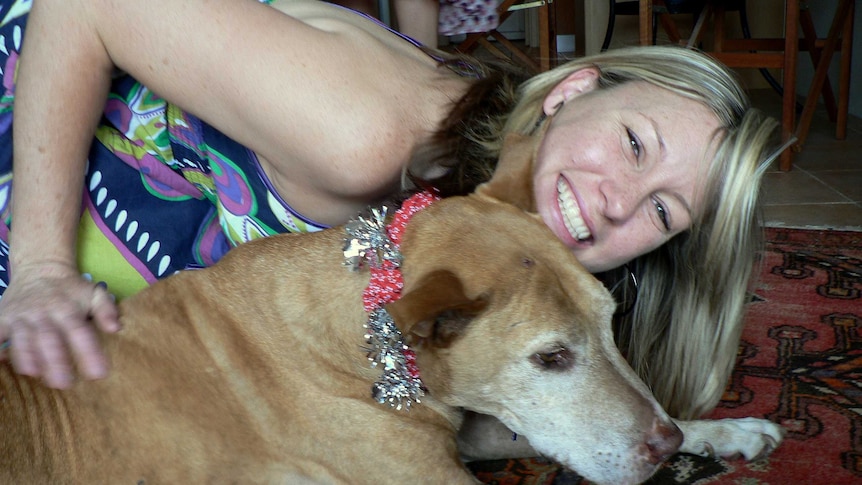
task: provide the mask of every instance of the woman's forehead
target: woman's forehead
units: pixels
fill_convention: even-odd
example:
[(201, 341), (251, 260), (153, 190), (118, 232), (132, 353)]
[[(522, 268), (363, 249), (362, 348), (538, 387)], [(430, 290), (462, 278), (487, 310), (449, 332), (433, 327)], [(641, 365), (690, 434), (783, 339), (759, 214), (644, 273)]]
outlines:
[(695, 142), (702, 148), (711, 143), (719, 130), (721, 123), (717, 115), (703, 102), (646, 82), (631, 82), (607, 91), (608, 98), (616, 101), (621, 109), (646, 118), (658, 130), (667, 143), (680, 142), (685, 146)]
[[(641, 81), (631, 81), (610, 88), (599, 90), (608, 97), (633, 108), (637, 108), (649, 111), (663, 112), (688, 111), (695, 107), (699, 116), (712, 112), (706, 103), (652, 83)], [(718, 119), (714, 112), (712, 118)]]

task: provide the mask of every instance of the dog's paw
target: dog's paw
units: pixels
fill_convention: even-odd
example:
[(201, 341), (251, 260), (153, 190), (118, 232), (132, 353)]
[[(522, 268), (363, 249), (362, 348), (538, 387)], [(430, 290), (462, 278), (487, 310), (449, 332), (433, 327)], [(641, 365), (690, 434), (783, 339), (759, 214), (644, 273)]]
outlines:
[(738, 418), (738, 419), (675, 421), (684, 434), (684, 440), (679, 452), (704, 456), (713, 456), (728, 459), (733, 459), (741, 456), (750, 461), (757, 460), (769, 455), (782, 441), (786, 432), (782, 427), (768, 420), (755, 418)]

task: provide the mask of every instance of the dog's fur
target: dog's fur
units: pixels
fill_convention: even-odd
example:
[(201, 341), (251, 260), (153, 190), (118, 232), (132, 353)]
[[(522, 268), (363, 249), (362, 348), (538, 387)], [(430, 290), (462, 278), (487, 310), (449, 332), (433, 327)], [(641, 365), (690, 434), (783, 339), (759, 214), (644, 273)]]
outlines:
[(495, 178), (471, 196), (448, 198), (415, 215), (402, 240), (404, 287), (401, 300), (386, 306), (415, 351), (427, 395), (408, 411), (394, 410), (371, 399), (371, 383), (379, 377), (362, 352), (365, 319), (360, 296), (369, 279), (367, 272), (350, 273), (342, 265), (343, 231), (331, 230), (313, 234), (273, 236), (239, 246), (212, 268), (179, 273), (120, 303), (124, 331), (103, 338), (113, 368), (107, 380), (77, 383), (70, 391), (51, 390), (3, 365), (0, 370), (0, 483), (272, 483), (472, 483), (476, 481), (459, 459), (455, 437), (465, 409), (497, 417), (512, 430), (529, 437), (535, 449), (597, 482), (632, 483), (644, 480), (680, 445), (681, 434), (614, 346), (610, 320), (615, 305), (608, 293), (534, 215), (522, 210), (532, 205), (527, 171), (535, 151), (535, 140), (519, 137), (509, 142)]

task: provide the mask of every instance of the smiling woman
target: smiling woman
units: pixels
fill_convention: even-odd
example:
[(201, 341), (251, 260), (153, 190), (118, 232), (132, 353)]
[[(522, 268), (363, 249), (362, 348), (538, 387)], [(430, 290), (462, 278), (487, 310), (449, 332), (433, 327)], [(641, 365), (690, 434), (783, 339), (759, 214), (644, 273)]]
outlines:
[[(751, 107), (747, 97), (729, 71), (696, 51), (665, 47), (620, 49), (573, 61), (521, 84), (519, 100), (505, 120), (504, 131), (533, 135), (548, 130), (533, 168), (537, 210), (556, 235), (570, 246), (581, 261), (614, 287), (635, 289), (637, 295), (624, 295), (617, 324), (617, 340), (626, 357), (671, 415), (686, 419), (701, 416), (717, 405), (734, 364), (749, 281), (760, 241), (758, 202), (760, 181), (769, 161), (777, 155), (777, 123)], [(481, 140), (486, 145), (499, 146), (496, 139)]]
[[(673, 415), (686, 418), (704, 413), (716, 404), (733, 362), (747, 285), (757, 247), (756, 206), (761, 173), (775, 123), (753, 110), (731, 74), (702, 54), (678, 48), (655, 47), (613, 51), (572, 62), (527, 80), (511, 69), (420, 47), (366, 18), (322, 1), (274, 0), (269, 7), (254, 0), (215, 2), (203, 0), (39, 0), (28, 17), (29, 2), (0, 1), (5, 17), (0, 34), (8, 41), (2, 59), (5, 92), (0, 105), (2, 147), (14, 144), (14, 206), (4, 200), (0, 239), (10, 242), (8, 259), (0, 250), (1, 285), (9, 284), (0, 301), (0, 341), (11, 340), (7, 352), (19, 372), (44, 378), (50, 386), (69, 387), (77, 373), (89, 379), (106, 375), (107, 365), (98, 345), (97, 330), (117, 331), (117, 312), (108, 290), (123, 297), (172, 272), (215, 262), (234, 245), (280, 232), (305, 232), (343, 223), (364, 207), (406, 189), (435, 184), (444, 196), (468, 193), (492, 174), (506, 134), (515, 133), (541, 138), (532, 179), (522, 181), (540, 217), (591, 271), (623, 280), (621, 267), (633, 267), (641, 283), (636, 305), (619, 323), (618, 338), (630, 361)], [(0, 151), (0, 177), (11, 188), (13, 154)], [(80, 276), (84, 272), (107, 284), (107, 289)], [(8, 128), (14, 107), (14, 133)], [(178, 24), (196, 26), (180, 32)]]
[(546, 99), (546, 110), (554, 117), (538, 155), (535, 169), (534, 188), (539, 213), (559, 238), (571, 246), (582, 262), (595, 271), (603, 271), (622, 265), (647, 250), (652, 250), (691, 226), (703, 203), (700, 199), (707, 180), (704, 174), (715, 151), (714, 138), (719, 134), (719, 119), (704, 105), (694, 100), (682, 98), (665, 89), (642, 82), (629, 83), (609, 89), (595, 89), (600, 72), (590, 68), (577, 71), (560, 83)]

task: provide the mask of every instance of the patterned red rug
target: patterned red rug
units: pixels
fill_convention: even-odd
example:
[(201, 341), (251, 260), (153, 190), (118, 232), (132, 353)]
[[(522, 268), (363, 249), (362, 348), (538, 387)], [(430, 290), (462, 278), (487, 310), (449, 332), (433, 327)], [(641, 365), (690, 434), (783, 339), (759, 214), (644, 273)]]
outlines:
[[(770, 485), (803, 483), (841, 485), (862, 483), (862, 294), (862, 232), (817, 231), (769, 228), (761, 275), (747, 317), (736, 368), (722, 401), (710, 418), (755, 416), (772, 420), (783, 425), (789, 431), (786, 440), (770, 457), (755, 462), (715, 460), (688, 455), (678, 455), (665, 464), (648, 483), (654, 485), (685, 484), (721, 484)], [(584, 485), (589, 483), (576, 475), (542, 459), (529, 459), (472, 463), (471, 468), (483, 483), (503, 485), (563, 484)]]

